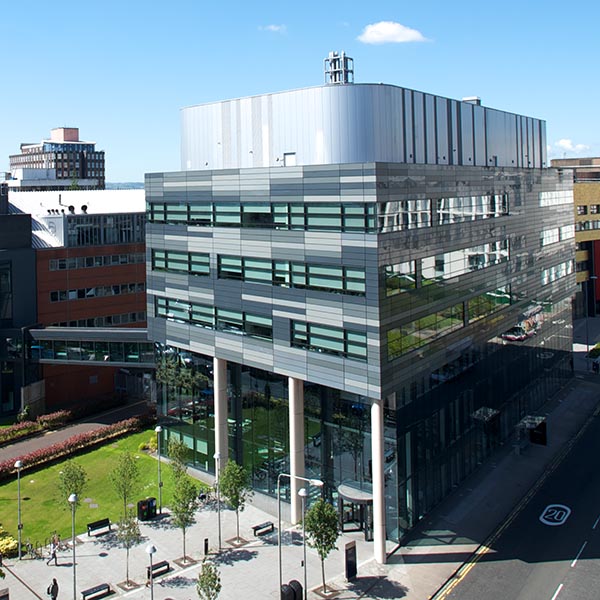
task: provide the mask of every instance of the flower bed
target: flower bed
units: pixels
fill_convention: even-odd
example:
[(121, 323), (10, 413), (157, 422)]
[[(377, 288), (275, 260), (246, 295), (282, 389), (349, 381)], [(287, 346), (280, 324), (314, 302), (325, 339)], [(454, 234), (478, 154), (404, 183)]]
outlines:
[[(144, 424), (144, 418), (134, 417), (113, 424), (107, 425), (95, 430), (74, 435), (66, 440), (29, 453), (19, 457), (25, 469), (41, 465), (65, 457), (103, 442), (141, 429)], [(15, 473), (15, 459), (11, 459), (0, 462), (0, 480), (7, 478)]]
[(0, 554), (4, 557), (12, 557), (18, 555), (18, 544), (17, 540), (10, 535), (0, 526)]
[(72, 420), (72, 412), (65, 410), (55, 412), (40, 416), (34, 421), (23, 421), (6, 428), (0, 429), (0, 444), (3, 444), (16, 441), (30, 435), (61, 426)]

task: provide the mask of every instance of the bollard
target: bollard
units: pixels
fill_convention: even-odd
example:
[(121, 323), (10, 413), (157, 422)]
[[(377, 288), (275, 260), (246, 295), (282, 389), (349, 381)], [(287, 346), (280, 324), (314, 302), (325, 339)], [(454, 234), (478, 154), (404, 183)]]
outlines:
[(208, 538), (205, 538), (204, 541), (204, 554), (206, 557), (209, 553), (209, 542)]

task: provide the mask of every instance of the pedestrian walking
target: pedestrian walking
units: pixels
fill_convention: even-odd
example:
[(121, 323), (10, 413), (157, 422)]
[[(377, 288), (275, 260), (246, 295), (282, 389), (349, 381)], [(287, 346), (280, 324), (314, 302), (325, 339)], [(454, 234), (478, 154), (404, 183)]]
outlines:
[(56, 600), (58, 596), (59, 587), (56, 578), (53, 578), (52, 583), (48, 586), (47, 590), (47, 594), (50, 596), (51, 600)]
[(56, 567), (58, 565), (57, 558), (57, 545), (52, 540), (50, 547), (50, 556), (47, 562), (48, 566), (54, 559)]

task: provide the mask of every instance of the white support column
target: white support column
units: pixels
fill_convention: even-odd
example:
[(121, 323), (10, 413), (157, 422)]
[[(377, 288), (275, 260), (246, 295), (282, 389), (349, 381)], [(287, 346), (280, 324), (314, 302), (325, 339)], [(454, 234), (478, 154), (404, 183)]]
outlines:
[(288, 381), (289, 395), (289, 440), (290, 462), (290, 474), (292, 475), (290, 483), (291, 501), (291, 520), (292, 524), (297, 524), (301, 519), (302, 514), (301, 509), (301, 499), (298, 495), (299, 489), (304, 486), (295, 476), (305, 477), (304, 434), (304, 394), (303, 381), (295, 378), (289, 377)]
[(220, 469), (224, 468), (228, 461), (228, 444), (227, 385), (227, 361), (223, 359), (219, 359), (215, 357), (213, 360), (213, 368), (214, 408), (215, 422), (214, 420), (215, 452), (220, 455)]
[(374, 557), (377, 562), (381, 564), (386, 564), (386, 534), (385, 511), (384, 470), (384, 441), (383, 412), (382, 401), (378, 400), (372, 399), (371, 414), (372, 464), (373, 508), (373, 525)]

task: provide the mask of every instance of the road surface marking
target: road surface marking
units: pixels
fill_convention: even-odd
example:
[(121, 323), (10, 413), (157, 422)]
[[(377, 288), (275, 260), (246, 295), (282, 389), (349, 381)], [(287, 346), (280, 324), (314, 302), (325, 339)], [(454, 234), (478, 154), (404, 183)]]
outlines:
[(559, 504), (551, 504), (546, 507), (538, 519), (544, 524), (550, 526), (558, 526), (563, 525), (571, 514), (571, 509), (565, 505)]
[(584, 549), (588, 542), (586, 540), (582, 545), (577, 555), (571, 564), (571, 567), (574, 567), (576, 565), (577, 561), (581, 555)]
[(558, 597), (563, 587), (563, 584), (561, 583), (556, 590), (551, 600), (556, 600)]
[[(551, 461), (542, 475), (513, 509), (509, 516), (505, 520), (487, 539), (484, 545), (489, 548), (493, 547), (494, 543), (519, 515), (524, 509), (532, 498), (541, 488), (545, 482), (569, 454), (574, 446), (584, 434), (596, 417), (600, 416), (600, 404), (598, 404), (592, 415), (589, 416), (583, 425)], [(466, 569), (470, 570), (483, 555), (477, 556), (475, 552), (471, 557), (460, 566), (449, 579), (440, 586), (428, 600), (444, 600), (458, 584), (463, 576)]]
[(592, 529), (595, 530), (597, 526), (600, 521), (600, 515), (596, 520), (594, 524)]

